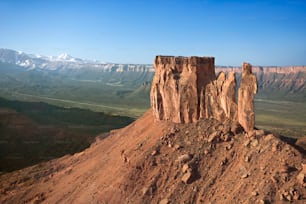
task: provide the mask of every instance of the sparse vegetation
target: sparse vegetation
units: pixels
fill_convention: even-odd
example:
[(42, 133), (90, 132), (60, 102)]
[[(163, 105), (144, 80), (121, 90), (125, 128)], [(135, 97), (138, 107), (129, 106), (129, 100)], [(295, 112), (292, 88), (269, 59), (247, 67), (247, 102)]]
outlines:
[(264, 129), (280, 134), (296, 138), (306, 136), (306, 104), (301, 102), (283, 101), (279, 100), (257, 99), (255, 102), (256, 122), (256, 126), (260, 128)]

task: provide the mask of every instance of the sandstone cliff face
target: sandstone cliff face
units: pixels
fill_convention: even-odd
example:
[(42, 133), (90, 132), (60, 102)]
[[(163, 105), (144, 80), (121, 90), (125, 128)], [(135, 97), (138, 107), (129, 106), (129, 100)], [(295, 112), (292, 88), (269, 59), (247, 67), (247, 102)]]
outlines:
[(236, 80), (235, 73), (231, 72), (227, 74), (221, 71), (216, 80), (214, 62), (214, 58), (204, 57), (179, 57), (157, 56), (155, 60), (155, 66), (156, 72), (152, 83), (151, 94), (151, 104), (155, 118), (161, 120), (171, 121), (177, 123), (188, 123), (195, 122), (200, 118), (214, 118), (220, 121), (230, 120), (239, 122), (247, 132), (254, 129), (255, 116), (254, 115), (254, 95), (257, 91), (257, 83), (256, 76), (252, 74), (252, 65), (245, 63), (243, 64), (242, 77), (242, 81), (239, 90), (238, 106), (236, 100)]
[(198, 120), (201, 112), (200, 108), (205, 106), (200, 104), (206, 100), (201, 100), (201, 93), (205, 92), (206, 85), (215, 79), (214, 58), (210, 57), (179, 57), (157, 56), (154, 63), (156, 71), (153, 79), (151, 91), (151, 105), (153, 109), (153, 114), (157, 120), (167, 120), (178, 123), (187, 123), (194, 122)]

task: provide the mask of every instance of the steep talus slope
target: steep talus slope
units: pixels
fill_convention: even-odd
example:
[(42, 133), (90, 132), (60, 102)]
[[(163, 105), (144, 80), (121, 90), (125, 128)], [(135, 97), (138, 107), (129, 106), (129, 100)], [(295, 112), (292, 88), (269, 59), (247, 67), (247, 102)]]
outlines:
[(213, 119), (203, 119), (191, 124), (177, 124), (166, 122), (153, 122), (152, 112), (148, 111), (144, 116), (125, 128), (111, 132), (109, 137), (100, 141), (99, 139), (89, 148), (72, 156), (67, 156), (8, 174), (2, 175), (0, 179), (0, 203), (30, 203), (34, 202), (55, 203), (155, 203), (162, 201), (166, 203), (176, 203), (185, 201), (185, 203), (254, 203), (262, 201), (271, 202), (283, 200), (292, 200), (302, 203), (306, 197), (305, 183), (301, 182), (302, 165), (305, 161), (304, 155), (290, 145), (271, 135), (265, 135), (263, 131), (257, 131), (257, 136), (248, 138), (239, 125), (229, 121), (221, 123)]
[(131, 203), (230, 203), (276, 203), (290, 201), (297, 203), (304, 203), (306, 198), (305, 182), (301, 180), (302, 165), (305, 161), (305, 155), (289, 144), (284, 142), (272, 134), (268, 134), (261, 130), (257, 130), (255, 137), (250, 138), (234, 123), (229, 122), (221, 123), (215, 120), (204, 119), (193, 124), (185, 125), (174, 124), (167, 134), (162, 136), (155, 146), (148, 151), (145, 157), (130, 174), (126, 182), (129, 184), (127, 189), (131, 192), (128, 198)]
[(100, 141), (99, 140), (83, 152), (75, 154), (72, 156), (66, 156), (62, 158), (3, 175), (0, 178), (0, 203), (30, 203), (36, 201), (38, 202), (43, 201), (47, 203), (83, 203), (103, 201), (111, 201), (115, 203), (123, 202), (126, 196), (126, 192), (122, 188), (122, 182), (139, 159), (143, 157), (143, 153), (142, 148), (147, 149), (154, 145), (160, 136), (166, 133), (164, 129), (165, 124), (157, 123), (153, 123), (152, 113), (148, 112), (136, 122), (122, 129), (111, 132), (109, 137)]

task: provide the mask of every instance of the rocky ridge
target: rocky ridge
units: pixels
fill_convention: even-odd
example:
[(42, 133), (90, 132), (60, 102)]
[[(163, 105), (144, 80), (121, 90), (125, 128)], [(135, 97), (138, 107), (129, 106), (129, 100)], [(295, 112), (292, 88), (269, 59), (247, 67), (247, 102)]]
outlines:
[(234, 123), (228, 122), (221, 123), (212, 119), (201, 119), (191, 124), (176, 124), (169, 128), (167, 134), (161, 136), (155, 146), (148, 150), (145, 159), (136, 164), (135, 169), (129, 174), (127, 190), (130, 192), (127, 198), (131, 203), (224, 203), (284, 203), (288, 202), (301, 203), (305, 202), (305, 180), (305, 161), (304, 154), (279, 138), (262, 130), (256, 130), (254, 136), (250, 137)]

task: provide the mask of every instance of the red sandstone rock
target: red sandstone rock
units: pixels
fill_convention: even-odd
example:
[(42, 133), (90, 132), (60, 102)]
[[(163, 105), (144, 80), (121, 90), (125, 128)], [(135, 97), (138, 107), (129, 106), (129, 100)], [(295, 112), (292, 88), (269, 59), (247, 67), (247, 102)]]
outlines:
[(237, 119), (237, 107), (235, 95), (236, 83), (235, 74), (231, 71), (227, 79), (224, 72), (220, 72), (216, 80), (212, 82), (206, 86), (205, 101), (205, 115), (201, 114), (201, 118), (214, 118), (218, 120), (223, 121), (229, 119), (236, 121)]
[(210, 57), (181, 57), (157, 56), (155, 60), (155, 67), (156, 71), (153, 79), (151, 91), (151, 105), (153, 109), (153, 114), (157, 120), (167, 120), (178, 123), (187, 123), (194, 122), (198, 120), (201, 112), (200, 107), (205, 107), (203, 106), (199, 105), (205, 101), (201, 101), (201, 94), (205, 89), (206, 85), (215, 79), (214, 58)]
[(256, 77), (252, 72), (252, 66), (247, 63), (243, 63), (242, 74), (242, 81), (239, 89), (238, 106), (236, 102), (236, 80), (234, 72), (229, 72), (228, 75), (221, 71), (216, 80), (214, 62), (214, 58), (210, 57), (181, 57), (157, 56), (155, 60), (155, 67), (156, 71), (153, 79), (151, 91), (151, 104), (155, 118), (158, 120), (165, 120), (177, 123), (188, 123), (195, 122), (200, 118), (214, 118), (220, 121), (230, 120), (239, 122), (246, 132), (251, 132), (254, 128), (255, 121), (254, 110), (254, 95), (257, 91), (257, 81)]
[(251, 65), (247, 63), (243, 63), (242, 72), (242, 79), (238, 92), (238, 120), (246, 132), (248, 132), (253, 131), (255, 123), (254, 102), (254, 96), (257, 92), (257, 81), (256, 77), (252, 72), (252, 67)]

